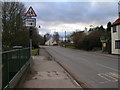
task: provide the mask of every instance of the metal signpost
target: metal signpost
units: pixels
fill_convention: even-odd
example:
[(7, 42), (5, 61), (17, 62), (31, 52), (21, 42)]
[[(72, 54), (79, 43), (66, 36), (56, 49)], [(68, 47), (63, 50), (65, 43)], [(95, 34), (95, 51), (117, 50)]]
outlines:
[[(25, 15), (25, 26), (28, 27), (29, 27), (29, 31), (30, 39), (30, 58), (32, 61), (32, 27), (35, 27), (36, 25), (36, 18), (31, 18), (33, 17), (37, 17), (37, 16), (32, 7), (30, 7), (27, 12), (28, 13), (25, 13), (24, 17)], [(31, 65), (30, 63), (30, 67), (31, 69)], [(31, 71), (31, 70), (30, 69), (30, 71)]]
[(102, 36), (101, 35), (100, 40), (102, 43), (102, 52), (104, 52), (104, 49), (108, 46), (106, 45), (107, 39), (106, 41), (104, 36)]

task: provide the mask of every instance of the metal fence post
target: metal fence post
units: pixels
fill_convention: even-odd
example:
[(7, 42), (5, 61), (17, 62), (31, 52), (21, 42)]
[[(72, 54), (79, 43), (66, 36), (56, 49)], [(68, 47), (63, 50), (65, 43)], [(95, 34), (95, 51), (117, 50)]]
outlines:
[(19, 69), (21, 73), (21, 68), (22, 64), (21, 63), (21, 50), (19, 48), (18, 52), (18, 56), (19, 64)]
[(2, 23), (2, 1), (0, 0), (0, 90), (2, 89), (2, 52), (1, 54), (2, 50), (2, 30), (3, 32)]
[(8, 85), (9, 88), (9, 53), (7, 53), (7, 63), (8, 69), (7, 67), (8, 74), (7, 72), (8, 76), (8, 83), (7, 81)]

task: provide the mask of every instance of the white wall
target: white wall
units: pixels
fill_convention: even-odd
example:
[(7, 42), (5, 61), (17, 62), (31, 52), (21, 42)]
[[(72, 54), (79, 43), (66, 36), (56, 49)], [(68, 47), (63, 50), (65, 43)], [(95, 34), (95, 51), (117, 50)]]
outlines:
[(111, 38), (112, 42), (111, 45), (112, 43), (112, 54), (120, 54), (120, 49), (115, 49), (115, 40), (120, 40), (120, 25), (118, 25), (116, 26), (117, 32), (114, 32), (113, 34), (113, 26), (111, 29), (111, 34), (112, 40)]
[(45, 45), (53, 45), (53, 41), (51, 40), (49, 40), (45, 42)]

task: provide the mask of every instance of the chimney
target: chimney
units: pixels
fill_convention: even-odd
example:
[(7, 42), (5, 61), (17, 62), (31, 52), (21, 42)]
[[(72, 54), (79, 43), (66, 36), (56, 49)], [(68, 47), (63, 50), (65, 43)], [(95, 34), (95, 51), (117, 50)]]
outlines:
[(120, 0), (118, 3), (118, 9), (119, 19), (120, 17)]

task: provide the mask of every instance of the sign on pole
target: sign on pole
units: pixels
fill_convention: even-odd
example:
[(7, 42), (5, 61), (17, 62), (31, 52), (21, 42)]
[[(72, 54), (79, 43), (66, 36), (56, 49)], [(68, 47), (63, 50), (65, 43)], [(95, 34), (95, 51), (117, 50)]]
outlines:
[[(32, 7), (31, 6), (25, 14), (24, 17), (29, 17), (29, 18), (25, 18), (25, 26), (30, 27), (29, 29), (30, 37), (30, 57), (32, 61), (32, 27), (35, 27), (36, 25), (36, 19), (34, 18), (30, 18), (32, 17), (37, 17), (37, 16)], [(31, 63), (30, 65), (30, 72), (31, 70)]]
[(101, 42), (105, 42), (106, 41), (104, 36), (101, 36), (100, 39)]
[(104, 41), (103, 46), (105, 48), (107, 46), (105, 42)]
[(27, 12), (27, 14), (26, 12), (24, 16), (27, 17), (37, 17), (36, 13), (35, 12), (32, 7), (30, 7)]
[(36, 19), (34, 18), (26, 18), (25, 21), (25, 26), (30, 27), (35, 27), (36, 25)]

